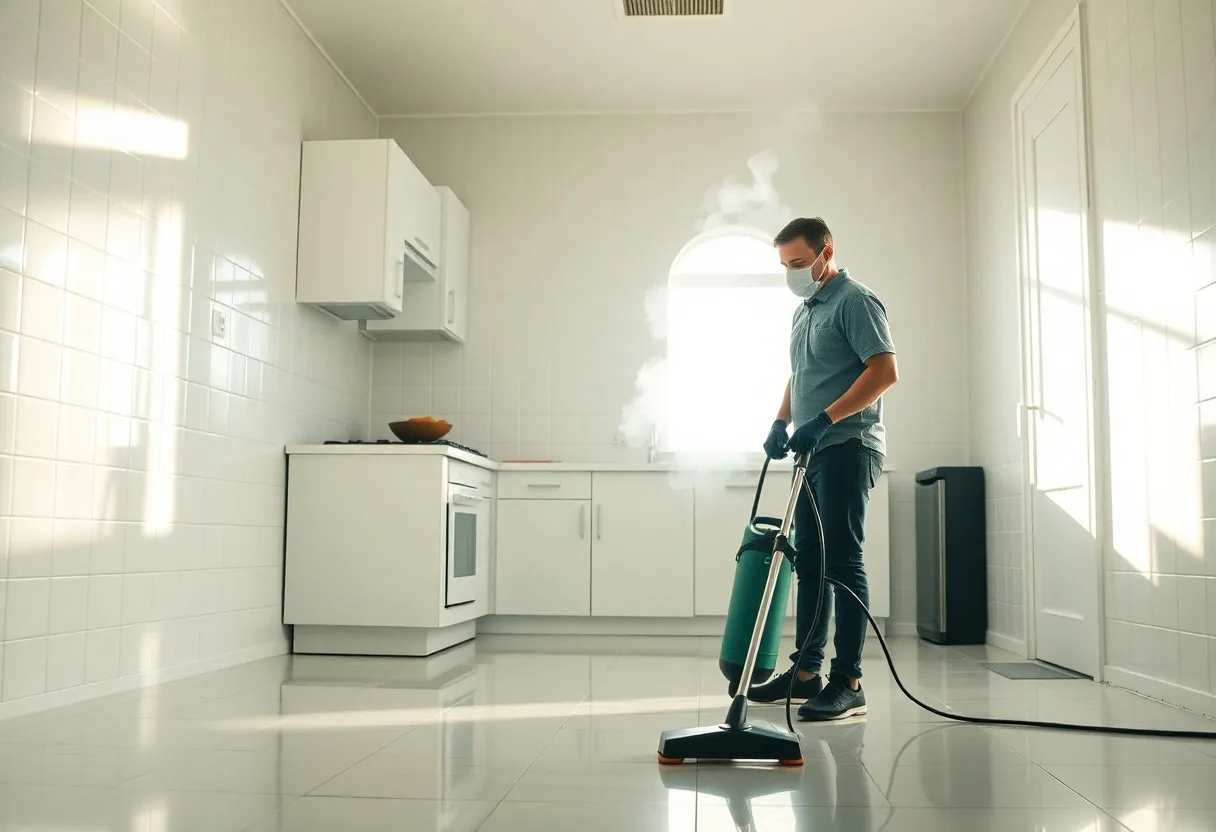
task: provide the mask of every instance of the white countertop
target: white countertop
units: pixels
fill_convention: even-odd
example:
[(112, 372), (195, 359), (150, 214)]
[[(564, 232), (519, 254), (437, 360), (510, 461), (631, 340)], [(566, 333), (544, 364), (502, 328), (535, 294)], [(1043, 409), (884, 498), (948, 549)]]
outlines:
[[(666, 472), (725, 471), (760, 472), (763, 461), (720, 462), (697, 464), (679, 461), (664, 461), (652, 463), (610, 462), (512, 462), (498, 463), (497, 470), (508, 472), (552, 471), (563, 472)], [(793, 466), (788, 462), (780, 462), (770, 465), (770, 471), (789, 471)]]
[[(285, 448), (288, 455), (440, 455), (491, 470), (509, 472), (531, 472), (540, 471), (563, 472), (684, 472), (711, 471), (759, 472), (764, 460), (757, 458), (696, 461), (685, 459), (666, 460), (654, 463), (638, 462), (500, 462), (447, 446), (387, 443), (379, 444), (290, 445)], [(772, 463), (769, 469), (775, 472), (790, 471), (793, 464), (787, 460)]]
[(442, 456), (492, 470), (499, 470), (501, 466), (495, 461), (482, 456), (447, 446), (431, 445), (413, 445), (398, 443), (375, 444), (289, 445), (285, 450), (288, 455), (327, 455), (338, 456), (361, 455)]

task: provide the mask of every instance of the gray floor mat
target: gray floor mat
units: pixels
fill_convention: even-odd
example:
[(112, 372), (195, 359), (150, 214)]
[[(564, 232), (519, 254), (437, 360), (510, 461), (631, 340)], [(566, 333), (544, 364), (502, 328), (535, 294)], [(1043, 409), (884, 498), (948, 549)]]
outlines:
[(1084, 679), (1088, 677), (1060, 668), (1035, 662), (987, 662), (980, 665), (1006, 678), (1016, 680), (1027, 680)]

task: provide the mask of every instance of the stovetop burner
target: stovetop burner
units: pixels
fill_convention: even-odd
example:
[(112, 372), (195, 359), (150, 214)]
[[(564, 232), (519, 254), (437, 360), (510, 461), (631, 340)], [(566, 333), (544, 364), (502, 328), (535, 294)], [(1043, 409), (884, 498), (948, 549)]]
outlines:
[(377, 439), (375, 440), (330, 440), (323, 442), (327, 445), (421, 445), (449, 447), (482, 457), (488, 457), (485, 453), (449, 440), (444, 440), (405, 442), (393, 439)]

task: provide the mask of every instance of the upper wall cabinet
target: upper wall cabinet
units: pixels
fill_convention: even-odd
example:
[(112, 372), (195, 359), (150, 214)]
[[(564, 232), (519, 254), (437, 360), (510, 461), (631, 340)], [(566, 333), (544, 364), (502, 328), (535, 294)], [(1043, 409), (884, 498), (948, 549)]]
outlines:
[(438, 186), (442, 207), (441, 262), (437, 280), (424, 283), (412, 283), (405, 286), (401, 313), (394, 318), (383, 320), (369, 320), (360, 326), (367, 337), (377, 341), (398, 340), (424, 340), (438, 337), (461, 342), (465, 340), (467, 325), (469, 257), (469, 213), (450, 188)]
[(338, 318), (356, 320), (393, 318), (402, 312), (407, 284), (435, 282), (441, 263), (441, 196), (392, 139), (308, 142), (303, 142), (296, 301), (317, 306)]

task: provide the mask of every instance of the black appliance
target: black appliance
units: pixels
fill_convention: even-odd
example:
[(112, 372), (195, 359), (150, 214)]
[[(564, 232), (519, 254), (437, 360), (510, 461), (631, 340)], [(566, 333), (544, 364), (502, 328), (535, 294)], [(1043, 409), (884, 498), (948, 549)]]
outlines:
[(986, 506), (983, 468), (978, 467), (937, 467), (916, 474), (915, 508), (917, 579), (917, 631), (920, 637), (937, 644), (982, 644), (986, 642), (988, 612), (986, 554)]
[(452, 441), (443, 439), (431, 441), (404, 442), (396, 439), (377, 439), (375, 440), (329, 440), (324, 442), (325, 445), (416, 445), (439, 446), (448, 447), (482, 457), (487, 457), (488, 455), (475, 449), (461, 445)]

